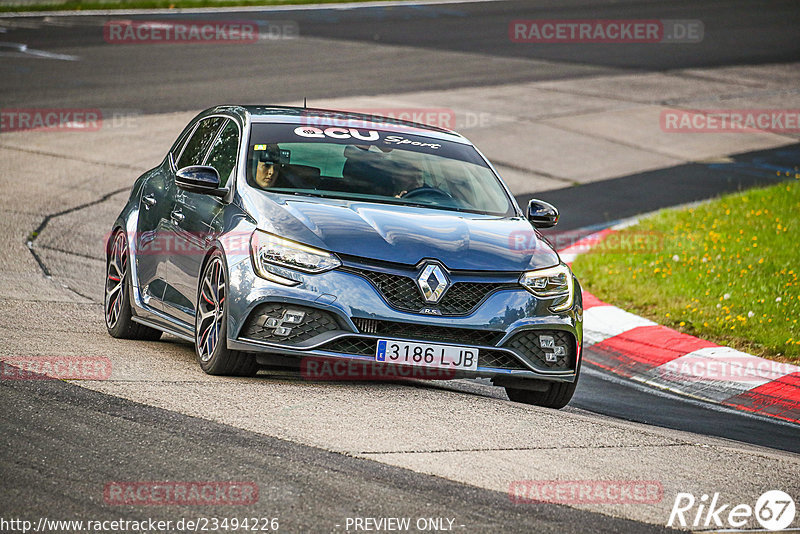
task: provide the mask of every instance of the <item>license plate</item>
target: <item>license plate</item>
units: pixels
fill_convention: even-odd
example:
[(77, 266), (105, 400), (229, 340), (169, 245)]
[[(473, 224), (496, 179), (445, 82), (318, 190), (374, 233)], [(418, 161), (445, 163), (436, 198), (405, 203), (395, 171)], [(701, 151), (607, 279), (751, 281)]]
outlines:
[(457, 370), (477, 371), (479, 350), (475, 348), (437, 344), (408, 342), (392, 340), (378, 340), (376, 351), (376, 361), (395, 364), (442, 368)]

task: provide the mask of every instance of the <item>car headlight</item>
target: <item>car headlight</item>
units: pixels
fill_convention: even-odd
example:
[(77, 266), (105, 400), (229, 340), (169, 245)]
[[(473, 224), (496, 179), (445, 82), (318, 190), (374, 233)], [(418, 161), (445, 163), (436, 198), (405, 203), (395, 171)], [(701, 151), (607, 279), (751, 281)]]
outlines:
[(303, 280), (295, 270), (313, 274), (321, 273), (335, 268), (341, 265), (341, 261), (332, 253), (288, 240), (257, 229), (251, 236), (251, 251), (254, 267), (258, 275), (269, 280), (288, 285), (295, 285)]
[(567, 265), (561, 264), (554, 267), (525, 272), (520, 279), (520, 283), (529, 291), (536, 296), (542, 298), (553, 299), (553, 304), (550, 309), (554, 312), (560, 312), (568, 309), (572, 306), (574, 299), (574, 284), (572, 272)]

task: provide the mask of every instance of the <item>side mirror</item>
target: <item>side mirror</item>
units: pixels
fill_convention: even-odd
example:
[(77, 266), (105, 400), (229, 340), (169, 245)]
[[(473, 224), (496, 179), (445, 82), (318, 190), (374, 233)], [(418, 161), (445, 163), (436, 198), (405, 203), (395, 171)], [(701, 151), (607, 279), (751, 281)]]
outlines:
[(220, 178), (218, 172), (215, 168), (208, 166), (187, 166), (177, 171), (175, 177), (175, 183), (180, 189), (191, 192), (209, 194), (216, 196), (223, 196), (228, 192), (228, 188), (220, 188)]
[(527, 219), (537, 228), (549, 228), (554, 226), (557, 224), (559, 217), (559, 212), (552, 204), (536, 199), (531, 199), (528, 205), (527, 212)]

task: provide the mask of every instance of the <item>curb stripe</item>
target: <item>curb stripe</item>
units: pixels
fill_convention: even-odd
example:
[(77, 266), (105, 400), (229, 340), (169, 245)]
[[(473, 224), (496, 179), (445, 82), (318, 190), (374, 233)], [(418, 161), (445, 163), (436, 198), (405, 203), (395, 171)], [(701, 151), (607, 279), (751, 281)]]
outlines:
[(587, 291), (583, 291), (582, 293), (583, 307), (584, 311), (597, 306), (608, 306), (608, 304), (600, 300), (596, 297)]
[(734, 396), (758, 387), (782, 376), (760, 376), (755, 372), (750, 372), (747, 367), (740, 363), (741, 358), (751, 356), (728, 347), (712, 346), (690, 353), (644, 373), (642, 377), (649, 384), (659, 387), (678, 390), (695, 397), (720, 403)]
[(593, 355), (598, 355), (597, 359), (592, 358), (592, 362), (597, 364), (616, 373), (629, 377), (645, 374), (656, 369), (668, 362), (679, 359), (689, 351), (705, 347), (715, 346), (714, 344), (676, 331), (660, 325), (653, 325), (637, 327), (605, 340), (591, 347)]
[(778, 418), (800, 424), (800, 372), (796, 372), (742, 393), (723, 402), (722, 404), (731, 407)]
[(649, 320), (630, 313), (614, 306), (597, 306), (584, 311), (584, 340), (588, 346), (594, 345), (607, 339), (617, 336), (634, 328), (642, 326), (653, 326), (657, 324)]

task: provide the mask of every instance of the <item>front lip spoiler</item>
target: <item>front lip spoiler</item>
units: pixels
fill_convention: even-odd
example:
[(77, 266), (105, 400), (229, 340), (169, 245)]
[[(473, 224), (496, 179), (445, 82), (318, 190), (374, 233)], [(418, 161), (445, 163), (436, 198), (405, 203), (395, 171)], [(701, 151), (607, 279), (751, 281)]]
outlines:
[[(234, 339), (228, 339), (227, 344), (229, 349), (251, 352), (257, 352), (268, 353), (273, 351), (264, 349), (274, 349), (275, 353), (301, 357), (307, 357), (311, 356), (375, 362), (375, 359), (369, 356), (332, 352), (314, 348), (301, 349), (261, 342), (246, 338)], [(478, 367), (477, 371), (459, 371), (461, 378), (491, 377), (501, 375), (529, 379), (533, 379), (568, 382), (574, 382), (576, 373), (572, 371), (541, 371), (533, 369), (527, 370), (522, 370), (485, 367)], [(349, 333), (335, 338), (347, 336), (358, 337), (370, 339), (396, 339), (406, 341), (414, 341), (409, 339), (394, 338), (387, 336), (377, 336)], [(492, 350), (500, 350), (506, 352), (519, 361), (517, 354), (508, 349), (497, 347), (469, 345), (463, 345), (479, 349)], [(530, 366), (524, 362), (520, 361), (524, 364)]]

